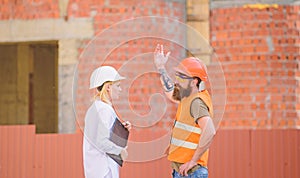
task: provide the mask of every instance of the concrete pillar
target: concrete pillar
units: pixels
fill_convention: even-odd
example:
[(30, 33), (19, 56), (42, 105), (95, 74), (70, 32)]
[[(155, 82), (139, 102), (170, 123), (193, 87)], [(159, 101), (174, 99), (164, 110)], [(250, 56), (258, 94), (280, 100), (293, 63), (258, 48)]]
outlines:
[(187, 0), (187, 24), (196, 30), (199, 34), (196, 36), (200, 35), (201, 36), (201, 40), (195, 40), (195, 32), (188, 30), (187, 35), (187, 45), (189, 49), (191, 54), (188, 54), (189, 56), (192, 55), (202, 60), (207, 64), (210, 62), (211, 51), (212, 51), (209, 47), (209, 15), (209, 0)]

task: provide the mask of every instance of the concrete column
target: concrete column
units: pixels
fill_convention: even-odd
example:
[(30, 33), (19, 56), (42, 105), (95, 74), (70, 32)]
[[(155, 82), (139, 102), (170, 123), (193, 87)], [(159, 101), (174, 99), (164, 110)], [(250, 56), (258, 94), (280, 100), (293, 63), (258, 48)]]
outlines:
[(73, 90), (74, 85), (76, 85), (76, 81), (74, 83), (74, 75), (78, 61), (78, 48), (81, 43), (79, 40), (71, 39), (65, 39), (59, 41), (59, 65), (58, 69), (59, 77), (59, 89), (58, 94), (59, 100), (59, 110), (58, 112), (59, 116), (59, 120), (58, 124), (59, 133), (74, 133), (76, 129), (76, 116), (74, 108), (72, 108), (76, 106), (72, 98)]
[(187, 35), (187, 45), (189, 49), (192, 54), (188, 54), (197, 57), (202, 60), (207, 64), (210, 62), (211, 49), (209, 47), (209, 15), (209, 0), (187, 0), (187, 24), (193, 28), (198, 32), (197, 36), (201, 36), (200, 41), (199, 39), (195, 40), (195, 34), (192, 30), (188, 30)]

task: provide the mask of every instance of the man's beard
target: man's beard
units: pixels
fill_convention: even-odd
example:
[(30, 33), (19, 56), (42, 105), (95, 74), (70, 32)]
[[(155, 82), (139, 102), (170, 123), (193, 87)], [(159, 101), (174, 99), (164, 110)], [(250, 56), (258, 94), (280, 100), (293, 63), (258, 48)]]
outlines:
[(172, 97), (174, 100), (181, 101), (182, 98), (187, 97), (191, 94), (192, 89), (190, 85), (190, 82), (187, 88), (186, 89), (182, 87), (177, 83), (175, 83)]

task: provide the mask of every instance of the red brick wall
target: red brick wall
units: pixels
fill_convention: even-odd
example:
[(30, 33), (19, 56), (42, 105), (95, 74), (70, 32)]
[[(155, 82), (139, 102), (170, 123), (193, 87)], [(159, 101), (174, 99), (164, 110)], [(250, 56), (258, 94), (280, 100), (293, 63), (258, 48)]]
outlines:
[(22, 0), (10, 1), (6, 0), (8, 1), (1, 1), (0, 10), (0, 19), (2, 20), (17, 19), (27, 20), (40, 19), (50, 18), (54, 19), (59, 18), (59, 6), (57, 0), (54, 2), (51, 0)]
[[(280, 5), (261, 9), (246, 7), (212, 9), (211, 14), (211, 42), (222, 65), (225, 73), (228, 95), (223, 127), (241, 127), (261, 128), (292, 127), (300, 125), (298, 112), (300, 107), (299, 90), (299, 18), (299, 5)], [(139, 1), (135, 0), (127, 1), (120, 1), (114, 0), (108, 1), (90, 0), (86, 1), (70, 0), (67, 6), (67, 13), (66, 20), (74, 18), (90, 18), (94, 22), (95, 36), (118, 21), (144, 16), (165, 16), (183, 21), (185, 16), (184, 3), (177, 1)], [(27, 0), (23, 1), (3, 1), (0, 7), (0, 20), (16, 19), (29, 20), (35, 19), (60, 18), (58, 1), (34, 0)], [(122, 44), (110, 54), (107, 58), (107, 63), (119, 67), (128, 59), (138, 54), (153, 51), (153, 47), (160, 41), (166, 45), (173, 51), (179, 47), (167, 40), (155, 40), (145, 39), (133, 39)], [(149, 106), (144, 104), (147, 100), (147, 95), (156, 92), (155, 87), (146, 86), (146, 84), (159, 85), (156, 79), (153, 84), (150, 78), (157, 78), (156, 73), (149, 73), (135, 82), (140, 88), (131, 88), (132, 92), (141, 90), (146, 97), (143, 99), (134, 94), (130, 97), (133, 107), (142, 107), (136, 112), (147, 113)], [(81, 94), (86, 91), (79, 88), (89, 85), (87, 79), (79, 82), (78, 104), (82, 101)], [(81, 66), (85, 71), (85, 76), (98, 64), (92, 63)], [(78, 118), (83, 118), (86, 102), (78, 106)], [(144, 66), (151, 65), (151, 61), (136, 62), (139, 69)], [(122, 35), (129, 35), (131, 31), (131, 26), (122, 28)], [(90, 41), (86, 41), (78, 51), (82, 52), (86, 48)], [(151, 26), (144, 29), (150, 31), (155, 31), (157, 26)], [(177, 36), (181, 33), (174, 31), (172, 35)], [(94, 53), (100, 56), (101, 50)], [(119, 36), (116, 32), (114, 37)], [(157, 34), (161, 33), (158, 29)]]
[(225, 113), (221, 127), (226, 128), (284, 128), (288, 127), (292, 128), (300, 125), (298, 112), (299, 110), (299, 82), (297, 76), (299, 80), (299, 22), (299, 6), (289, 6), (274, 6), (260, 9), (247, 7), (212, 9), (210, 23), (211, 33), (211, 42), (222, 65), (226, 79), (227, 91), (227, 101)]

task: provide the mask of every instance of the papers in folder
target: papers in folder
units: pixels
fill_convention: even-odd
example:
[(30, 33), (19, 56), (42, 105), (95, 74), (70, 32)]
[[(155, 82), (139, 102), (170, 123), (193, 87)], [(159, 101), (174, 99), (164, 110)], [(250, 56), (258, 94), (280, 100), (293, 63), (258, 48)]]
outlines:
[[(117, 145), (124, 148), (127, 144), (129, 133), (129, 132), (120, 121), (118, 118), (116, 118), (112, 127), (110, 135), (110, 140)], [(109, 156), (121, 166), (123, 165), (123, 161), (120, 155), (116, 155), (107, 153), (108, 157)]]

